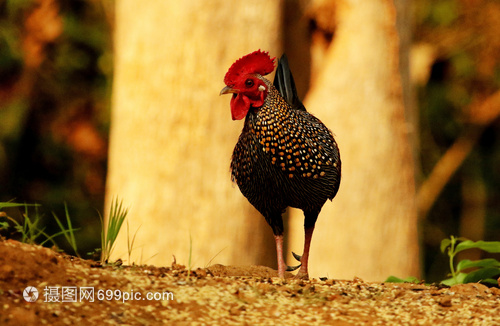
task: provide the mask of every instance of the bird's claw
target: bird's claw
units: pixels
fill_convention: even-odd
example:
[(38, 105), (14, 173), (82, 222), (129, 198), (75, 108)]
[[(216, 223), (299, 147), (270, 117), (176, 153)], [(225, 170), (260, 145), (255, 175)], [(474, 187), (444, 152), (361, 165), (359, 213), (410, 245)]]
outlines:
[(297, 270), (300, 266), (301, 268), (301, 264), (300, 264), (296, 266), (287, 266), (286, 270), (287, 272), (291, 272)]
[[(296, 266), (287, 266), (286, 271), (291, 272), (297, 270), (300, 266), (301, 268), (301, 264), (300, 264)], [(293, 252), (292, 253), (293, 257), (298, 261), (301, 262), (301, 259), (303, 257)]]

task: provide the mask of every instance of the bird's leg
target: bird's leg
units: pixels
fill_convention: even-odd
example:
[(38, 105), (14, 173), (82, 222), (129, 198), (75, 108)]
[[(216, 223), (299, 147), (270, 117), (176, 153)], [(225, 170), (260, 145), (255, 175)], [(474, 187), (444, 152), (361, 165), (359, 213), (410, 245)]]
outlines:
[(276, 243), (277, 257), (278, 269), (279, 277), (284, 278), (285, 278), (285, 272), (287, 268), (283, 256), (283, 235), (281, 234), (279, 235), (274, 235)]
[(294, 255), (296, 259), (300, 259), (301, 267), (299, 271), (295, 277), (302, 279), (309, 279), (308, 270), (308, 262), (310, 246), (311, 241), (315, 225), (317, 219), (319, 214), (319, 210), (317, 211), (304, 211), (304, 217), (305, 215), (304, 224), (305, 235), (303, 256)]
[(283, 253), (283, 235), (274, 235), (276, 243), (277, 254), (278, 266), (279, 277), (284, 278), (284, 273), (285, 271), (290, 272), (297, 270), (301, 265), (300, 264), (296, 266), (290, 266), (286, 265), (284, 260)]
[(304, 279), (308, 279), (309, 278), (308, 271), (308, 261), (310, 245), (312, 236), (314, 230), (314, 226), (305, 228), (305, 234), (304, 249), (303, 254), (300, 259), (301, 265), (301, 266), (298, 273), (297, 272), (296, 278)]

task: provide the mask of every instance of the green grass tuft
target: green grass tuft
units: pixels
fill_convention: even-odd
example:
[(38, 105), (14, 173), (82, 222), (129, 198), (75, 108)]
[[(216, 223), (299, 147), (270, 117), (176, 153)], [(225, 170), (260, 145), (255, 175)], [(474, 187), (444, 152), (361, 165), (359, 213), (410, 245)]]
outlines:
[(64, 225), (53, 211), (52, 214), (58, 225), (61, 230), (60, 234), (62, 233), (73, 250), (76, 256), (80, 257), (79, 253), (78, 253), (76, 241), (74, 233), (74, 231), (78, 230), (80, 229), (74, 229), (72, 226), (71, 220), (69, 214), (67, 205), (66, 203), (64, 204), (65, 210), (65, 214), (67, 226), (67, 229)]
[(101, 263), (103, 264), (108, 263), (112, 252), (114, 248), (115, 242), (119, 233), (123, 223), (128, 213), (128, 207), (126, 210), (123, 206), (123, 202), (115, 198), (111, 204), (110, 211), (108, 219), (106, 226), (101, 215), (99, 215), (103, 226), (101, 233)]

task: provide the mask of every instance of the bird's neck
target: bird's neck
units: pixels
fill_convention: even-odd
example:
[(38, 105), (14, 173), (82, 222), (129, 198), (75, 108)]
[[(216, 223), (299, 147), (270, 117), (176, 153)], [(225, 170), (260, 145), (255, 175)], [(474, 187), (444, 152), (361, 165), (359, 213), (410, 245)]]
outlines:
[(249, 111), (246, 117), (243, 132), (248, 131), (252, 132), (259, 131), (264, 131), (270, 128), (282, 128), (286, 122), (290, 119), (290, 115), (293, 114), (291, 107), (281, 96), (277, 90), (273, 85), (269, 85), (268, 94), (262, 106), (258, 107), (252, 107)]

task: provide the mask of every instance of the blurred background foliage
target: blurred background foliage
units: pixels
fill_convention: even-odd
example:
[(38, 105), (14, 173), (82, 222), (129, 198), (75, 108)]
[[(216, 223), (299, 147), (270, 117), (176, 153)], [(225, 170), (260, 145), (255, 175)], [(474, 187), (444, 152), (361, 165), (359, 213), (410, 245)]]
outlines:
[(104, 198), (112, 73), (112, 45), (111, 41), (113, 2), (100, 1), (48, 0), (9, 0), (0, 3), (0, 201), (13, 200), (23, 202), (42, 204), (46, 209), (44, 220), (48, 225), (48, 230), (58, 228), (49, 211), (55, 211), (60, 216), (64, 216), (64, 202), (66, 202), (75, 227), (80, 229), (77, 234), (82, 252), (100, 247), (100, 224), (97, 210), (102, 212)]
[[(414, 20), (412, 61), (428, 61), (427, 75), (415, 82), (419, 116), (419, 153), (420, 183), (425, 183), (435, 166), (446, 153), (450, 154), (450, 161), (457, 160), (464, 152), (468, 153), (462, 164), (445, 185), (436, 201), (422, 217), (423, 223), (424, 274), (427, 280), (433, 281), (442, 279), (446, 263), (437, 249), (442, 239), (452, 234), (467, 237), (473, 240), (500, 240), (500, 119), (500, 104), (498, 93), (500, 83), (500, 2), (495, 0), (413, 0)], [(466, 258), (477, 259), (478, 251)], [(473, 144), (469, 152), (465, 144)], [(418, 59), (418, 53), (426, 58)]]
[[(112, 42), (114, 3), (110, 0), (7, 0), (0, 3), (0, 201), (15, 200), (20, 202), (39, 203), (62, 216), (66, 202), (75, 227), (81, 229), (76, 234), (81, 254), (99, 247), (100, 225), (97, 212), (103, 210), (113, 65)], [(465, 159), (456, 171), (451, 167), (451, 176), (437, 198), (421, 213), (424, 278), (430, 282), (443, 279), (449, 266), (439, 250), (440, 241), (451, 234), (465, 236), (474, 240), (500, 240), (500, 131), (498, 91), (500, 83), (500, 2), (496, 0), (416, 0), (411, 2), (413, 17), (413, 43), (411, 54), (412, 72), (419, 119), (418, 125), (417, 180), (424, 185), (438, 162), (456, 145), (457, 151), (450, 154), (452, 162), (454, 153), (465, 153)], [(48, 213), (45, 218), (48, 228), (57, 228)], [(462, 146), (459, 139), (473, 145), (470, 150)]]

